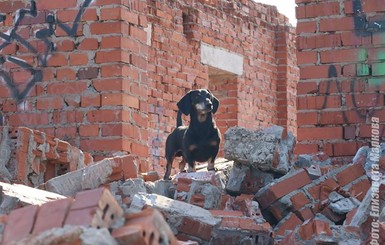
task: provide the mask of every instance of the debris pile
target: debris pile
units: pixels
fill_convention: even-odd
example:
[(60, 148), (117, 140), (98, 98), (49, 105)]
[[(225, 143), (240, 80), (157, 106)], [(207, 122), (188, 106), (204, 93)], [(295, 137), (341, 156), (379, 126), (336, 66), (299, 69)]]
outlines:
[[(3, 244), (215, 244), (318, 244), (322, 243), (357, 244), (370, 241), (374, 221), (379, 234), (385, 234), (385, 185), (379, 175), (385, 168), (385, 146), (381, 144), (378, 162), (367, 147), (361, 148), (350, 165), (334, 166), (324, 153), (298, 156), (296, 162), (293, 155), (294, 137), (278, 126), (253, 132), (242, 128), (231, 128), (225, 135), (225, 159), (216, 159), (217, 172), (207, 172), (204, 165), (199, 165), (196, 173), (179, 173), (170, 180), (161, 180), (156, 172), (138, 173), (137, 158), (132, 155), (119, 156), (95, 162), (70, 161), (79, 163), (64, 173), (48, 178), (46, 172), (48, 168), (35, 169), (29, 164), (27, 178), (18, 178), (18, 164), (26, 164), (12, 159), (17, 157), (18, 152), (8, 158), (3, 167), (11, 175), (0, 183), (2, 188), (0, 228)], [(28, 144), (35, 144), (35, 135), (42, 135), (46, 142), (55, 142), (53, 149), (57, 149), (59, 140), (28, 129), (19, 129), (15, 136), (9, 137), (10, 129), (3, 130), (1, 149), (6, 145), (16, 148), (21, 144), (10, 144), (11, 140), (19, 140), (26, 131), (29, 135)], [(28, 159), (40, 158), (40, 164), (45, 167), (59, 160), (46, 157), (45, 153), (39, 156), (35, 150), (18, 151), (26, 154)], [(32, 174), (41, 174), (45, 181), (31, 182), (28, 178)], [(79, 156), (88, 155), (65, 142), (73, 152), (79, 152)], [(384, 238), (378, 235), (379, 244), (385, 242)], [(4, 183), (4, 182), (21, 183), (25, 185)], [(30, 145), (27, 149), (37, 149)]]

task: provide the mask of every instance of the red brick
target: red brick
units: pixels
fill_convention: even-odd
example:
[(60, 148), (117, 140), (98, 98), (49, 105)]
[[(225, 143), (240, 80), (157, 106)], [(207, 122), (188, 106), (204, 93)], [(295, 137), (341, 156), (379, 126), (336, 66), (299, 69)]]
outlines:
[(42, 205), (36, 218), (35, 224), (33, 228), (33, 234), (38, 234), (49, 229), (58, 227), (62, 227), (68, 211), (70, 206), (72, 203), (72, 198), (65, 199), (49, 202)]
[[(341, 34), (329, 34), (329, 33), (327, 34), (319, 35), (315, 37), (316, 39), (316, 48), (333, 48), (340, 47), (342, 46), (341, 39)], [(321, 63), (324, 63), (322, 60)], [(321, 51), (320, 53), (322, 53)]]
[(209, 210), (212, 215), (215, 216), (222, 217), (226, 216), (231, 217), (235, 216), (236, 217), (240, 217), (244, 216), (243, 212), (234, 210)]
[(316, 64), (317, 62), (317, 52), (315, 51), (302, 51), (297, 53), (297, 61), (298, 65), (309, 64)]
[(123, 215), (123, 211), (112, 195), (108, 190), (103, 188), (93, 190), (78, 192), (66, 218), (65, 223), (67, 225), (81, 225), (95, 227), (104, 227), (109, 228), (112, 223), (117, 219)]
[(292, 203), (292, 207), (294, 211), (298, 210), (305, 206), (306, 204), (310, 203), (310, 201), (307, 197), (303, 192), (299, 192), (290, 198), (290, 199)]
[(299, 218), (304, 221), (313, 219), (315, 215), (312, 208), (308, 207), (305, 207), (301, 209), (296, 211), (295, 213), (297, 216)]
[(145, 237), (143, 235), (143, 231), (140, 227), (136, 226), (124, 226), (119, 228), (112, 231), (112, 235), (119, 243), (120, 244), (131, 244), (146, 245)]
[(354, 21), (353, 17), (345, 17), (341, 18), (329, 18), (320, 20), (320, 30), (321, 32), (338, 31), (347, 31), (354, 30)]
[(121, 22), (96, 22), (90, 24), (90, 30), (93, 35), (106, 34), (121, 33), (121, 27), (122, 29)]
[(338, 214), (334, 212), (328, 207), (328, 206), (324, 208), (320, 213), (326, 217), (330, 220), (335, 223), (339, 223), (344, 221), (345, 217), (344, 215)]
[(315, 153), (319, 151), (319, 147), (318, 144), (313, 144), (305, 143), (307, 144), (302, 144), (298, 143), (300, 144), (296, 144), (295, 153), (296, 155), (301, 154), (306, 154)]
[(304, 140), (317, 140), (338, 139), (342, 139), (343, 133), (342, 127), (322, 127), (318, 128), (298, 128), (298, 139), (299, 141)]
[(135, 164), (136, 158), (132, 155), (128, 155), (120, 157), (121, 160), (122, 168), (124, 179), (135, 178), (139, 177), (138, 176), (138, 167), (136, 163)]
[(367, 57), (367, 53), (365, 50), (361, 49), (343, 49), (339, 50), (333, 49), (335, 50), (325, 51), (320, 51), (320, 59), (321, 63), (325, 64), (326, 63), (335, 63), (350, 62), (354, 62), (365, 61)]
[(223, 217), (220, 226), (220, 228), (225, 229), (238, 229), (252, 231), (267, 231), (271, 228), (270, 224), (266, 222), (261, 224), (256, 223), (251, 217)]
[(37, 9), (42, 10), (62, 9), (64, 9), (74, 7), (78, 6), (76, 5), (77, 1), (75, 0), (69, 0), (55, 4), (54, 2), (48, 1), (41, 1), (37, 3)]
[(278, 180), (278, 182), (269, 188), (258, 196), (257, 195), (257, 199), (263, 209), (267, 208), (268, 206), (280, 198), (312, 182), (307, 172), (303, 170), (298, 170), (294, 175), (287, 178), (283, 180)]
[(357, 164), (352, 164), (347, 167), (347, 168), (336, 175), (337, 182), (338, 182), (340, 186), (344, 186), (349, 183), (357, 179), (366, 173), (365, 172), (364, 168), (361, 165)]
[(343, 143), (334, 143), (333, 146), (333, 156), (354, 156), (358, 149), (358, 146), (356, 142), (345, 142)]
[(86, 65), (90, 62), (89, 61), (88, 54), (86, 53), (71, 53), (69, 56), (69, 62), (71, 66)]
[[(142, 211), (143, 212), (127, 215), (125, 225), (117, 230), (113, 230), (112, 236), (117, 239), (123, 244), (152, 244), (155, 240), (155, 243), (162, 243), (162, 241), (167, 240), (169, 244), (177, 244), (177, 241), (168, 225), (160, 212), (155, 209), (147, 208)], [(137, 229), (139, 229), (141, 233), (137, 234)], [(162, 227), (161, 233), (159, 227)], [(144, 243), (140, 242), (144, 241)]]
[(318, 121), (318, 113), (316, 112), (306, 112), (302, 113), (298, 113), (297, 116), (297, 122), (298, 126), (311, 125), (316, 125)]
[(106, 8), (102, 8), (100, 12), (100, 19), (103, 20), (120, 20), (122, 19), (121, 14), (123, 13), (121, 13), (123, 9), (119, 6), (118, 7)]
[(360, 201), (362, 201), (364, 198), (367, 192), (371, 186), (371, 184), (368, 178), (363, 177), (362, 180), (352, 185), (349, 190), (348, 190), (351, 195), (355, 197)]
[(9, 214), (7, 224), (3, 233), (2, 244), (6, 244), (17, 241), (24, 237), (32, 232), (36, 214), (37, 214), (39, 207), (35, 205), (32, 205), (14, 210)]
[(61, 82), (54, 83), (50, 83), (47, 88), (47, 92), (50, 94), (82, 94), (87, 88), (87, 83), (85, 82), (81, 81), (79, 82), (70, 82), (72, 83), (65, 82), (61, 83)]
[(381, 0), (365, 0), (367, 1), (363, 1), (362, 5), (363, 9), (363, 12), (384, 12), (385, 10), (385, 5), (384, 7)]
[(299, 230), (299, 234), (302, 239), (306, 241), (307, 240), (311, 240), (313, 236), (317, 236), (321, 235), (332, 236), (332, 231), (331, 231), (329, 223), (326, 222), (321, 220), (313, 220), (300, 226)]
[(298, 21), (297, 24), (297, 34), (306, 33), (315, 33), (317, 30), (317, 22), (315, 21)]
[(279, 227), (274, 234), (283, 236), (284, 235), (286, 231), (291, 230), (293, 231), (296, 227), (297, 226), (303, 223), (294, 213), (292, 213), (287, 216), (288, 218), (283, 221), (282, 220), (279, 224)]
[(79, 50), (94, 50), (98, 49), (99, 45), (99, 43), (97, 39), (95, 38), (86, 38), (82, 40), (77, 48)]
[(39, 110), (46, 110), (55, 109), (59, 109), (63, 108), (63, 98), (61, 97), (49, 96), (51, 97), (47, 97), (39, 98), (37, 99), (37, 103), (36, 108)]
[(320, 183), (310, 187), (307, 190), (310, 195), (316, 200), (320, 200), (322, 201), (327, 199), (329, 194), (339, 186), (338, 183), (331, 178), (325, 180)]
[(305, 5), (305, 17), (308, 18), (318, 17), (334, 15), (339, 15), (340, 11), (340, 4), (337, 2), (329, 2), (325, 3), (321, 3), (310, 5)]
[(209, 225), (210, 224), (205, 224), (199, 221), (194, 220), (188, 217), (183, 217), (182, 221), (178, 228), (178, 231), (193, 236), (200, 238), (204, 240), (209, 241), (211, 237), (213, 229), (213, 226)]
[[(329, 66), (327, 65), (320, 65), (316, 66), (311, 66), (301, 67), (300, 70), (300, 78), (303, 79), (314, 79), (329, 78)], [(337, 77), (341, 75), (341, 69), (338, 65), (334, 67), (336, 67), (336, 71)]]

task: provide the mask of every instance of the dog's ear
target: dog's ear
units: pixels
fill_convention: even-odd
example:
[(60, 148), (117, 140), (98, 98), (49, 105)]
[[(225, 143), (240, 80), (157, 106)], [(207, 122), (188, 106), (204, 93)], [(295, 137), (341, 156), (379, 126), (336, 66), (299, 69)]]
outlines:
[(213, 95), (211, 91), (207, 89), (207, 90), (210, 94), (211, 96), (211, 100), (213, 104), (213, 108), (212, 113), (214, 113), (214, 115), (217, 111), (219, 107), (219, 100)]
[(191, 106), (191, 92), (190, 90), (177, 104), (177, 105), (179, 109), (183, 114), (188, 115), (190, 114)]

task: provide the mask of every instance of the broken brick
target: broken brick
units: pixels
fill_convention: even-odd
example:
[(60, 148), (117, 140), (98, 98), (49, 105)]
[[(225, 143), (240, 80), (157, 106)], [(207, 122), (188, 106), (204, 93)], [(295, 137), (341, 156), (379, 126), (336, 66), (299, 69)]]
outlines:
[(184, 217), (179, 227), (178, 228), (179, 232), (182, 232), (186, 234), (200, 238), (204, 240), (209, 241), (212, 233), (213, 227), (213, 226), (206, 224), (200, 222), (187, 217)]
[(2, 244), (6, 244), (13, 241), (17, 241), (24, 237), (32, 232), (36, 214), (37, 214), (39, 207), (35, 205), (32, 205), (14, 210), (10, 213), (8, 217), (7, 224), (3, 233)]
[(337, 173), (336, 177), (337, 181), (340, 186), (344, 186), (353, 181), (357, 179), (363, 175), (365, 175), (365, 171), (362, 165), (358, 164), (352, 164), (344, 170), (338, 173)]
[(110, 227), (117, 219), (123, 215), (123, 211), (111, 194), (106, 188), (102, 188), (92, 190), (80, 192), (76, 194), (75, 199), (70, 209), (64, 224), (73, 225), (79, 225), (95, 227)]
[(262, 189), (256, 194), (256, 198), (263, 209), (267, 208), (271, 204), (275, 201), (284, 196), (312, 182), (308, 174), (305, 170), (300, 170), (293, 173), (290, 176), (286, 176), (277, 180), (277, 182)]
[(52, 228), (58, 227), (62, 227), (73, 199), (68, 197), (67, 199), (59, 200), (51, 202), (46, 203), (41, 206), (37, 215), (34, 227), (32, 233), (37, 234)]
[(113, 231), (112, 235), (122, 244), (157, 244), (161, 244), (166, 243), (172, 245), (177, 245), (178, 243), (175, 237), (160, 212), (151, 208), (147, 208), (142, 211), (134, 214), (130, 214), (125, 217), (126, 221), (123, 227), (121, 227)]

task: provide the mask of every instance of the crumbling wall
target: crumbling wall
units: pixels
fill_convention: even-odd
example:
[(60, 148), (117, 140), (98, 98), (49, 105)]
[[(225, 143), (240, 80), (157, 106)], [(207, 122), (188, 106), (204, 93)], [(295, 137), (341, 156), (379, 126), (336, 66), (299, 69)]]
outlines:
[(81, 1), (71, 0), (58, 3), (46, 0), (38, 1), (5, 1), (0, 2), (1, 19), (0, 30), (2, 34), (0, 44), (1, 62), (0, 106), (4, 125), (15, 126), (27, 126), (56, 136), (92, 154), (98, 159), (118, 151), (134, 153), (143, 158), (148, 155), (147, 136), (147, 81), (145, 73), (147, 68), (147, 35), (143, 28), (147, 26), (146, 1), (125, 2), (119, 1), (87, 0)]
[(384, 8), (378, 1), (364, 0), (355, 0), (351, 1), (343, 0), (329, 2), (305, 0), (297, 0), (297, 16), (298, 20), (297, 29), (298, 64), (300, 68), (300, 80), (298, 84), (298, 138), (297, 153), (305, 153), (322, 151), (340, 162), (349, 162), (359, 147), (369, 142), (372, 134), (371, 122), (373, 117), (379, 118), (380, 125), (379, 130), (381, 139), (385, 136), (384, 117), (384, 94), (385, 88), (384, 77), (385, 73), (384, 67), (385, 27)]

